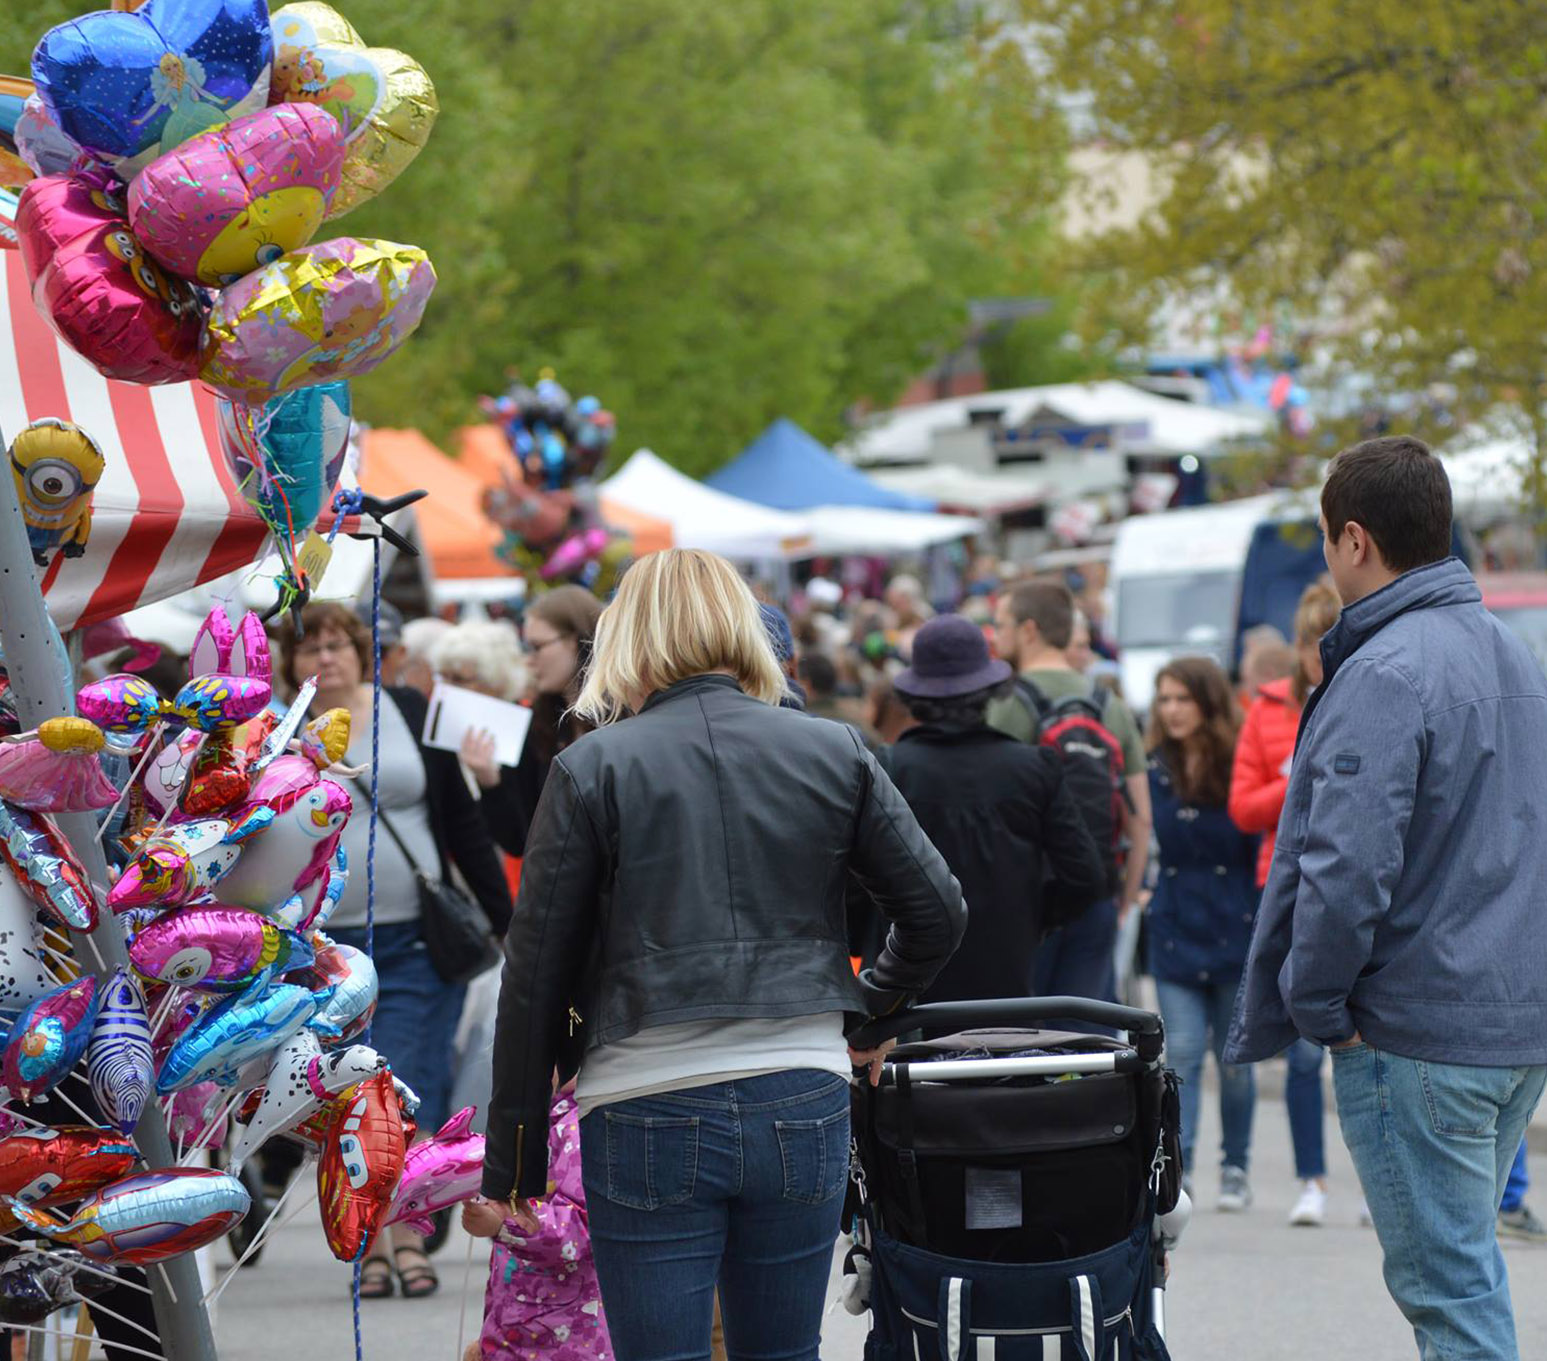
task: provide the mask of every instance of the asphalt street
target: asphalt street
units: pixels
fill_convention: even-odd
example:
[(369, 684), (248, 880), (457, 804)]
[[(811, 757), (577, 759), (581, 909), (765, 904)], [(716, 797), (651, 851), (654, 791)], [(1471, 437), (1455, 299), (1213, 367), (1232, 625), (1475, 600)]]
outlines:
[[(1286, 1221), (1295, 1193), (1284, 1105), (1270, 1095), (1259, 1103), (1254, 1152), (1255, 1208), (1241, 1216), (1215, 1212), (1215, 1178), (1199, 1176), (1199, 1211), (1174, 1263), (1168, 1310), (1170, 1343), (1177, 1361), (1247, 1355), (1255, 1361), (1303, 1361), (1307, 1356), (1357, 1357), (1364, 1361), (1410, 1361), (1416, 1354), (1409, 1330), (1384, 1291), (1375, 1234), (1358, 1224), (1359, 1194), (1351, 1166), (1330, 1119), (1331, 1201), (1328, 1224), (1321, 1229), (1291, 1228)], [(348, 1269), (329, 1258), (314, 1209), (306, 1209), (276, 1235), (257, 1266), (242, 1270), (220, 1299), (216, 1323), (222, 1361), (318, 1358), (342, 1361), (354, 1353)], [(369, 1302), (363, 1306), (362, 1335), (366, 1361), (454, 1361), (459, 1334), (472, 1341), (478, 1329), (488, 1249), (457, 1234), (437, 1258), (442, 1291), (430, 1300)], [(1508, 1246), (1522, 1357), (1547, 1357), (1547, 1247)], [(836, 1304), (836, 1266), (822, 1348), (826, 1361), (850, 1361), (861, 1356), (866, 1325)], [(1214, 1149), (1219, 1139), (1209, 1096), (1200, 1149)], [(1547, 1178), (1547, 1154), (1535, 1157), (1537, 1175)], [(223, 1247), (216, 1258), (223, 1269), (232, 1259)], [(1537, 1208), (1547, 1212), (1546, 1181)]]

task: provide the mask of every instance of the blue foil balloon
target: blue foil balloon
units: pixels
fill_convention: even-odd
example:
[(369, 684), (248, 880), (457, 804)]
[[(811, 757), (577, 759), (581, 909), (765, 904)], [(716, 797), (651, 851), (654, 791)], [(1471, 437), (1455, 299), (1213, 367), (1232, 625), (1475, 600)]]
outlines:
[(45, 34), (33, 54), (32, 69), (38, 92), (66, 134), (82, 146), (103, 155), (127, 179), (151, 161), (195, 135), (267, 106), (274, 44), (265, 0), (149, 0), (135, 12), (98, 11), (58, 26)]
[(351, 425), (351, 396), (347, 380), (301, 388), (256, 407), (220, 400), (219, 411), (222, 446), (246, 498), (266, 521), (280, 531), (302, 536), (329, 502), (341, 471)]
[(236, 1081), (242, 1070), (257, 1059), (268, 1057), (307, 1023), (320, 1004), (306, 988), (291, 984), (278, 984), (257, 999), (239, 995), (213, 1008), (190, 1031), (178, 1039), (163, 1063), (158, 1080), (158, 1091), (164, 1095), (207, 1081), (229, 1086)]

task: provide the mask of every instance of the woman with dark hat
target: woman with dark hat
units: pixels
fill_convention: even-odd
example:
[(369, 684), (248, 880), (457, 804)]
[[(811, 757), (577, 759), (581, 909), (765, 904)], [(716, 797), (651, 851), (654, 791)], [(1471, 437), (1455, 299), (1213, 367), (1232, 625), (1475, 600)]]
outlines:
[(1060, 758), (1054, 751), (1024, 743), (986, 725), (985, 708), (1013, 676), (1009, 664), (991, 658), (981, 630), (960, 615), (943, 615), (924, 623), (913, 640), (912, 665), (894, 678), (894, 688), (917, 721), (880, 760), (961, 886), (970, 911), (964, 942), (923, 997), (930, 1001), (1032, 996), (1036, 949), (1045, 932), (1079, 914), (1102, 894), (1103, 860), (1065, 783)]

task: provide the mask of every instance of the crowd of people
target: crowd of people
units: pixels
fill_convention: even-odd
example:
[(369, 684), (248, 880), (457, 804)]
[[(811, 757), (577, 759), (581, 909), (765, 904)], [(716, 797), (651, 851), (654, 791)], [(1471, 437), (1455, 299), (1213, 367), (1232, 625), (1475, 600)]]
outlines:
[[(976, 563), (955, 611), (935, 613), (916, 577), (894, 576), (876, 599), (817, 576), (780, 609), (714, 556), (679, 549), (640, 559), (607, 606), (576, 586), (537, 596), (519, 621), (403, 619), (382, 611), (383, 702), (373, 731), (369, 616), (345, 604), (313, 603), (279, 633), (284, 682), (316, 674), (319, 706), (352, 712), (351, 766), (377, 765), (381, 803), (370, 942), (382, 984), (373, 1040), (420, 1097), (419, 1129), (433, 1133), (469, 1085), (488, 1114), (484, 1195), (464, 1208), (467, 1231), (496, 1241), (477, 1356), (612, 1357), (747, 1353), (750, 1337), (786, 1356), (813, 1356), (849, 1161), (848, 1078), (884, 1056), (847, 1048), (854, 1021), (906, 1002), (1040, 996), (1152, 1001), (1165, 1019), (1168, 1064), (1181, 1076), (1181, 1157), (1188, 1191), (1224, 1213), (1250, 1209), (1256, 1063), (1280, 1057), (1296, 1178), (1293, 1225), (1327, 1220), (1323, 1056), (1331, 1049), (1341, 1122), (1385, 1256), (1388, 1285), (1430, 1356), (1514, 1356), (1499, 1233), (1547, 1241), (1527, 1206), (1523, 1132), (1547, 1071), (1524, 887), (1546, 842), (1495, 786), (1539, 778), (1547, 680), (1482, 610), (1467, 571), (1449, 558), (1449, 500), (1439, 465), (1413, 440), (1378, 440), (1342, 455), (1324, 492), (1330, 574), (1302, 597), (1292, 638), (1249, 636), (1236, 682), (1211, 657), (1177, 657), (1159, 672), (1146, 724), (1124, 702), (1106, 642), (1099, 576), (1005, 574)], [(440, 978), (425, 947), (424, 883), (452, 881), (469, 892), (505, 952), (500, 994)], [(492, 734), (470, 732), (458, 755), (422, 743), (428, 692), (438, 680), (532, 707), (532, 722), (517, 764), (501, 766)], [(434, 1293), (433, 1245), (398, 1225), (362, 1265), (362, 1297)], [(1201, 1195), (1200, 1108), (1212, 1053), (1222, 1134), (1216, 1192)], [(366, 944), (366, 875), (355, 875), (330, 929), (348, 944)], [(365, 862), (369, 783), (356, 783), (345, 849)]]

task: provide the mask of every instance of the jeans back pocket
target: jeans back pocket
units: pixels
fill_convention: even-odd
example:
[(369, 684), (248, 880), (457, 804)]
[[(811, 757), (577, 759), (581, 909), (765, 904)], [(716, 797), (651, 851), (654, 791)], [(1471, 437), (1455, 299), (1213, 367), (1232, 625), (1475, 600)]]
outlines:
[(816, 1120), (778, 1120), (774, 1122), (783, 1166), (784, 1199), (805, 1204), (822, 1204), (839, 1195), (845, 1188), (849, 1169), (850, 1121), (846, 1107), (832, 1115)]
[(1500, 1112), (1509, 1101), (1517, 1082), (1517, 1070), (1415, 1060), (1414, 1064), (1421, 1086), (1432, 1128), (1442, 1138), (1482, 1140), (1495, 1138)]
[(699, 1120), (695, 1117), (666, 1117), (640, 1116), (604, 1109), (608, 1200), (625, 1207), (648, 1211), (685, 1202), (694, 1194), (699, 1150)]

